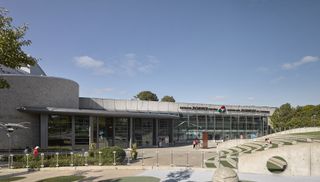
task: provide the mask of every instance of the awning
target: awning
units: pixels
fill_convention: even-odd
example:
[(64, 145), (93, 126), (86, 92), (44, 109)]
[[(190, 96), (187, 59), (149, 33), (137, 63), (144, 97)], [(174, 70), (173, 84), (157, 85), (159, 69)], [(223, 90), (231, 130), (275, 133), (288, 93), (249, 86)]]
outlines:
[(81, 115), (100, 116), (104, 116), (121, 117), (125, 117), (146, 118), (167, 119), (178, 119), (180, 115), (176, 114), (162, 113), (146, 112), (122, 111), (115, 111), (101, 110), (81, 109), (64, 108), (46, 107), (20, 107), (16, 109), (21, 112), (51, 114), (72, 115)]

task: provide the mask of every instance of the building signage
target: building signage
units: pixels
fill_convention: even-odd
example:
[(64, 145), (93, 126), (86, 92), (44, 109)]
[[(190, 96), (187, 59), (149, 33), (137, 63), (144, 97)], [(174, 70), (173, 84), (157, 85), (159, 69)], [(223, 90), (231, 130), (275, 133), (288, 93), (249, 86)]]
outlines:
[(215, 108), (204, 107), (196, 106), (180, 106), (180, 109), (185, 110), (203, 110), (212, 111), (216, 111), (219, 109)]

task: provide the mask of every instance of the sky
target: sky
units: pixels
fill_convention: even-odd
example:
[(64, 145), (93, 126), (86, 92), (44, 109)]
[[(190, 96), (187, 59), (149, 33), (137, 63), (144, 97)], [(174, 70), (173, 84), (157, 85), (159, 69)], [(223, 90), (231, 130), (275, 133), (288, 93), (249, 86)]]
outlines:
[(9, 10), (9, 16), (13, 17), (15, 25), (27, 24), (29, 28), (25, 38), (32, 40), (32, 45), (23, 49), (29, 54), (39, 59), (39, 64), (49, 76), (63, 77), (76, 81), (80, 87), (80, 96), (87, 97), (125, 99), (131, 99), (142, 90), (149, 90), (157, 94), (160, 100), (165, 95), (172, 96), (179, 102), (246, 105), (279, 106), (287, 102), (295, 105), (320, 104), (320, 0), (228, 0), (224, 1), (206, 0), (199, 1), (193, 0), (94, 0), (57, 0), (53, 1), (33, 0), (24, 1), (14, 0), (0, 0), (0, 6)]

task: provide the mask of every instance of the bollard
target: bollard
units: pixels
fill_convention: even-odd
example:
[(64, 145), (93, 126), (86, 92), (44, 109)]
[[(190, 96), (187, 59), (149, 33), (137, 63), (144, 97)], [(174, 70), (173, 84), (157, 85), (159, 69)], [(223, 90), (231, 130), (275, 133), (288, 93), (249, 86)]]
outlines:
[(130, 155), (131, 153), (129, 149), (128, 151), (127, 154), (128, 152), (127, 159), (127, 165), (130, 165)]
[(57, 151), (56, 153), (56, 167), (59, 167), (59, 160), (58, 162), (59, 158), (58, 155), (59, 157), (59, 153)]
[(142, 150), (142, 166), (144, 166), (144, 150)]
[(13, 154), (10, 154), (10, 159), (11, 157), (10, 162), (10, 169), (13, 169), (14, 165), (13, 167)]
[(26, 154), (26, 167), (28, 170), (29, 166), (29, 154)]
[(156, 166), (159, 167), (159, 151), (157, 149), (156, 154)]
[(114, 161), (113, 165), (116, 166), (116, 155), (115, 157), (116, 151), (113, 151)]
[(201, 154), (201, 168), (204, 168), (204, 151), (202, 151)]
[(101, 153), (103, 152), (99, 151), (98, 154), (99, 152), (99, 166), (103, 165), (102, 164), (101, 159)]
[(41, 158), (41, 166), (39, 167), (44, 168), (44, 153), (42, 153), (40, 154)]
[(87, 160), (88, 156), (88, 152), (84, 152), (85, 162), (85, 166), (88, 166), (88, 161)]
[(186, 153), (187, 157), (187, 162), (186, 167), (189, 167), (189, 152)]
[(74, 153), (72, 152), (70, 152), (71, 161), (70, 162), (70, 166), (73, 167), (74, 165)]
[(173, 165), (173, 150), (171, 150), (171, 162), (170, 166), (173, 167), (174, 163)]

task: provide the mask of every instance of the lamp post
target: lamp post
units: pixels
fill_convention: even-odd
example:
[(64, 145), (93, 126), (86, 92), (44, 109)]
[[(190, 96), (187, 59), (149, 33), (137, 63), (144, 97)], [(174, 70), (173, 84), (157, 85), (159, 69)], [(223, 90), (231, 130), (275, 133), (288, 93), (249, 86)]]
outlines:
[(9, 155), (10, 157), (11, 151), (11, 142), (12, 144), (11, 139), (12, 133), (16, 130), (20, 128), (20, 129), (24, 129), (29, 128), (23, 125), (25, 124), (29, 124), (29, 122), (13, 123), (6, 123), (0, 122), (0, 129), (5, 130), (8, 137), (9, 149), (8, 148)]

